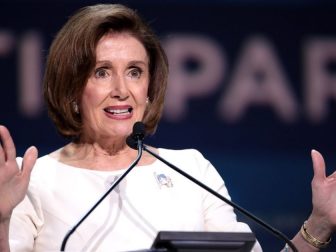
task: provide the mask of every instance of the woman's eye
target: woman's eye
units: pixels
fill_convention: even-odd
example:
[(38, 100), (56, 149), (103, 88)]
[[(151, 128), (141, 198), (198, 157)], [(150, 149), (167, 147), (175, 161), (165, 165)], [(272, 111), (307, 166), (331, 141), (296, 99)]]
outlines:
[(129, 76), (132, 78), (135, 78), (139, 79), (142, 73), (142, 70), (138, 68), (134, 68), (129, 72)]
[(104, 78), (108, 76), (108, 73), (106, 69), (100, 68), (101, 69), (97, 69), (95, 72), (95, 77), (100, 78)]

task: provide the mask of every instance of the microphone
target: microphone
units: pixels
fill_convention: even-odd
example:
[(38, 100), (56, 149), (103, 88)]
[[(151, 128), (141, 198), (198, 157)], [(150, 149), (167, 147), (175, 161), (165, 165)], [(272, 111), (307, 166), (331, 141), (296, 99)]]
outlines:
[[(161, 157), (154, 152), (147, 148), (146, 145), (142, 145), (144, 151), (148, 152), (150, 154), (171, 168), (202, 188), (231, 206), (240, 212), (260, 225), (269, 232), (279, 238), (286, 242), (293, 252), (298, 252), (298, 250), (292, 242), (283, 234), (278, 230), (273, 227), (235, 203), (229, 200), (220, 194), (204, 184), (187, 173), (182, 170)], [(134, 147), (136, 142), (136, 138), (132, 136), (133, 134), (129, 138), (127, 143), (131, 148), (135, 149)], [(136, 126), (139, 127), (145, 128), (144, 124), (143, 126)], [(140, 121), (138, 124), (142, 124)]]
[(126, 176), (137, 164), (139, 161), (142, 155), (143, 151), (143, 141), (145, 134), (145, 128), (143, 123), (136, 122), (133, 127), (133, 131), (131, 135), (132, 137), (132, 148), (138, 150), (138, 153), (136, 158), (127, 169), (112, 185), (106, 192), (93, 206), (67, 233), (63, 239), (61, 246), (61, 250), (59, 251), (65, 251), (65, 249), (67, 242), (70, 237), (82, 223), (95, 209), (113, 190)]
[(139, 140), (143, 141), (143, 140), (145, 136), (145, 125), (141, 122), (136, 122), (133, 126), (133, 130), (130, 136), (127, 137), (126, 141), (127, 145), (133, 149), (137, 149), (138, 146), (137, 145)]

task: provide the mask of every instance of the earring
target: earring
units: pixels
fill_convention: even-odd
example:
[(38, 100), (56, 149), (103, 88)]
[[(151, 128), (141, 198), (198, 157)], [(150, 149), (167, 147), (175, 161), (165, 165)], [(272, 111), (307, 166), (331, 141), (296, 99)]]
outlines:
[(147, 97), (146, 99), (146, 103), (148, 106), (149, 102), (149, 97)]
[(75, 102), (72, 102), (72, 107), (75, 113), (78, 114), (79, 114), (79, 107), (77, 103), (78, 102), (73, 101)]

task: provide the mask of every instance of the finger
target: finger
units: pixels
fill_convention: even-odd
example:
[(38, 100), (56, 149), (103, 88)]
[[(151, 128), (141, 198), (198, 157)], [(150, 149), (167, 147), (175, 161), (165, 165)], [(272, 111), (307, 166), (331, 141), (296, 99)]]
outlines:
[(2, 137), (4, 129), (3, 129), (4, 127), (0, 125), (0, 164), (1, 164), (5, 162), (5, 157), (6, 159), (5, 154), (3, 148), (2, 141), (3, 143), (3, 137)]
[(31, 172), (36, 161), (38, 156), (38, 151), (35, 146), (31, 146), (31, 147), (27, 149), (23, 157), (22, 169), (21, 170), (23, 176), (26, 177), (30, 177)]
[(1, 131), (0, 134), (0, 165), (4, 163), (5, 161), (5, 156), (1, 141)]
[(318, 181), (322, 181), (326, 178), (325, 163), (323, 156), (317, 151), (312, 149), (311, 154), (313, 164), (314, 176), (314, 180)]
[(327, 177), (327, 180), (330, 181), (334, 181), (336, 178), (336, 172), (335, 170), (332, 174)]
[(10, 160), (12, 160), (16, 158), (16, 151), (14, 143), (7, 128), (3, 126), (0, 126), (0, 133), (2, 144), (2, 150), (4, 154), (5, 161)]

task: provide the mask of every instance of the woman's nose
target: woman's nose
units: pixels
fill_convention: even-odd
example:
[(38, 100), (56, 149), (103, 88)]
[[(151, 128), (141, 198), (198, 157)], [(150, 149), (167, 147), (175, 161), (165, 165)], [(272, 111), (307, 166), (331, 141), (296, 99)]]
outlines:
[(112, 98), (116, 98), (122, 100), (124, 100), (128, 98), (129, 94), (128, 92), (126, 80), (121, 76), (116, 77), (118, 78), (113, 78), (111, 85), (112, 88), (111, 89), (110, 95)]

